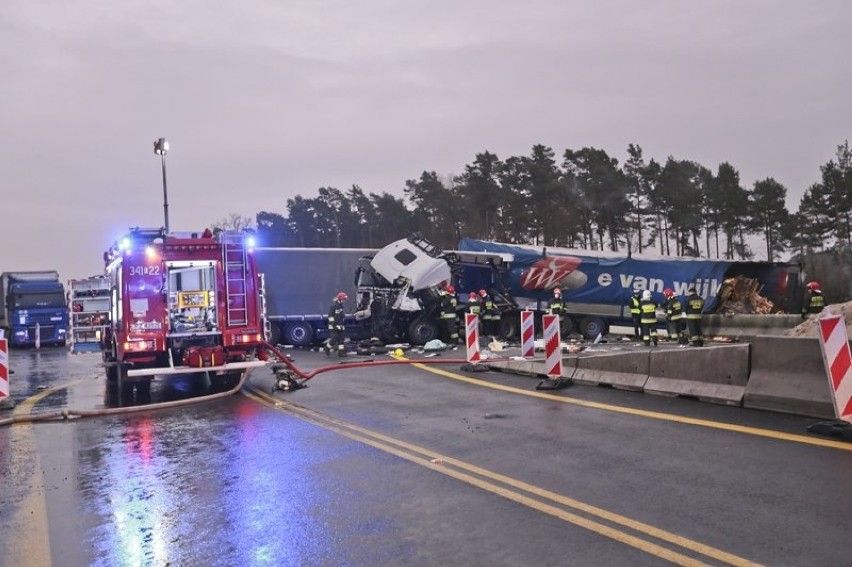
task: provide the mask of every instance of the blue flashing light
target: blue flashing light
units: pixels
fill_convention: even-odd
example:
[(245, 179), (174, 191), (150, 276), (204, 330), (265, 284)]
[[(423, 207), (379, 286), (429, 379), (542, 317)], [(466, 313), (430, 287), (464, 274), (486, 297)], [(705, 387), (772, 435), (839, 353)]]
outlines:
[(131, 241), (128, 237), (124, 237), (119, 243), (119, 249), (122, 250), (129, 250), (131, 245)]
[(252, 236), (247, 236), (246, 239), (246, 244), (248, 248), (254, 248), (256, 245), (256, 239)]

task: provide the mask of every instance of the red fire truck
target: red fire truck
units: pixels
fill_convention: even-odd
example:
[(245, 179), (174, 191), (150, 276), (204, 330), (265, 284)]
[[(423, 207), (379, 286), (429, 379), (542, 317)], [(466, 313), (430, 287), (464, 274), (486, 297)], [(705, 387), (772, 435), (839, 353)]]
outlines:
[(104, 253), (105, 271), (110, 284), (110, 310), (108, 326), (102, 336), (103, 355), (108, 379), (118, 381), (123, 393), (136, 387), (138, 391), (147, 391), (154, 375), (207, 371), (212, 380), (231, 381), (247, 368), (264, 365), (257, 357), (265, 339), (262, 280), (257, 271), (250, 236), (241, 231), (224, 231), (215, 237), (209, 229), (201, 233), (167, 233), (162, 229), (134, 228)]

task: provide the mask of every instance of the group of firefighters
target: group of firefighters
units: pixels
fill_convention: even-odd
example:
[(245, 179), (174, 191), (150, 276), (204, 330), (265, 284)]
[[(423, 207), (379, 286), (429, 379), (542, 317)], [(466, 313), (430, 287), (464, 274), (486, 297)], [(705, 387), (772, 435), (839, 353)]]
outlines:
[(665, 298), (662, 304), (655, 303), (651, 290), (635, 289), (630, 299), (630, 309), (634, 326), (634, 336), (636, 340), (641, 340), (647, 346), (658, 344), (657, 325), (657, 310), (662, 309), (665, 314), (666, 328), (670, 342), (676, 340), (682, 346), (703, 346), (704, 341), (701, 323), (701, 318), (704, 307), (704, 299), (699, 295), (694, 287), (689, 287), (687, 291), (688, 295), (684, 302), (671, 288), (664, 289), (663, 293)]
[[(657, 323), (657, 309), (664, 311), (669, 341), (677, 340), (680, 346), (703, 346), (704, 340), (701, 322), (704, 308), (704, 300), (693, 287), (689, 287), (685, 301), (675, 294), (671, 288), (664, 289), (663, 294), (665, 298), (662, 304), (655, 302), (651, 290), (635, 289), (629, 304), (634, 326), (634, 338), (647, 346), (658, 345)], [(479, 316), (482, 326), (482, 336), (500, 337), (501, 312), (492, 295), (483, 289), (478, 292), (470, 292), (467, 304), (467, 312)], [(459, 335), (458, 301), (453, 284), (446, 283), (438, 287), (440, 316), (448, 344), (455, 346), (461, 343)], [(344, 303), (349, 297), (342, 291), (336, 295), (328, 314), (328, 326), (330, 335), (327, 351), (330, 355), (335, 349), (339, 356), (345, 356), (345, 310)], [(807, 294), (802, 311), (803, 317), (821, 312), (826, 305), (819, 282), (812, 281), (807, 284)], [(562, 315), (566, 312), (561, 289), (557, 287), (553, 291), (548, 310), (550, 314)]]

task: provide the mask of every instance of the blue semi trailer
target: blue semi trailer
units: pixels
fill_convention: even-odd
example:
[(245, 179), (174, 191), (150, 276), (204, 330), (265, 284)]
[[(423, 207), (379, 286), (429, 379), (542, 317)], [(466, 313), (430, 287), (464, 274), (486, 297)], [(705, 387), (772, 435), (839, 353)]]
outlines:
[(3, 308), (0, 312), (0, 326), (5, 332), (11, 346), (65, 345), (68, 326), (68, 313), (64, 286), (55, 271), (22, 271), (0, 273), (0, 304)]

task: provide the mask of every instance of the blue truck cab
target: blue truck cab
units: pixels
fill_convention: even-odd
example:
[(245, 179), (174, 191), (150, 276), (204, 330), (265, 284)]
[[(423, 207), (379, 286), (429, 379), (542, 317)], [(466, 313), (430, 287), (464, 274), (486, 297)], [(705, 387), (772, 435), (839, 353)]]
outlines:
[(0, 325), (4, 330), (11, 346), (20, 347), (42, 345), (65, 345), (69, 318), (64, 286), (56, 271), (41, 271), (39, 272), (5, 272), (0, 275), (0, 299), (2, 303), (2, 314), (0, 314)]

